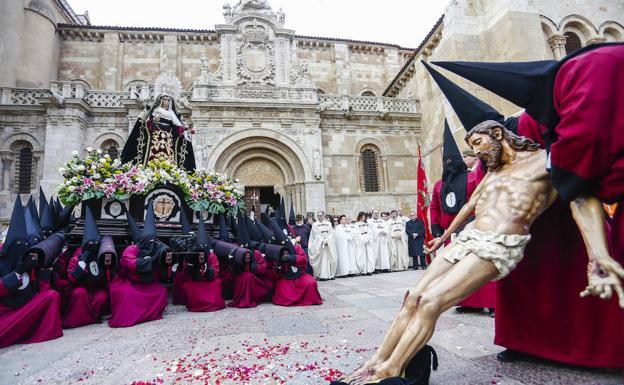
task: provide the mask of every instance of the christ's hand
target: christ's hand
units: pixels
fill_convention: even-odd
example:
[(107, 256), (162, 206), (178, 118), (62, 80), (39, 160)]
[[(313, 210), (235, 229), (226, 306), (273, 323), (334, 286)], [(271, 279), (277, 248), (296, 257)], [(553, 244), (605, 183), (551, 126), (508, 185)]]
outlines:
[(442, 245), (444, 241), (440, 238), (436, 238), (427, 243), (427, 247), (425, 247), (425, 252), (426, 254), (430, 254), (434, 252), (439, 249)]
[(598, 296), (602, 299), (608, 300), (612, 297), (614, 290), (619, 298), (619, 306), (624, 309), (624, 291), (621, 280), (624, 279), (624, 270), (618, 262), (610, 258), (601, 258), (600, 262), (593, 261), (588, 264), (588, 285), (583, 292), (580, 293), (581, 297), (586, 297), (590, 295)]

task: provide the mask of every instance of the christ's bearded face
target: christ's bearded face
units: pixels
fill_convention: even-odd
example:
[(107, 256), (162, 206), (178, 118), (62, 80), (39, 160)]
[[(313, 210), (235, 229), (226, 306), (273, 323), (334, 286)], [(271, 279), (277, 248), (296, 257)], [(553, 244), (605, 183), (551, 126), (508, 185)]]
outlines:
[(474, 133), (470, 135), (469, 144), (470, 146), (481, 161), (485, 163), (489, 171), (497, 170), (501, 166), (502, 152), (503, 154), (502, 138), (498, 139), (495, 132), (493, 130), (491, 134)]

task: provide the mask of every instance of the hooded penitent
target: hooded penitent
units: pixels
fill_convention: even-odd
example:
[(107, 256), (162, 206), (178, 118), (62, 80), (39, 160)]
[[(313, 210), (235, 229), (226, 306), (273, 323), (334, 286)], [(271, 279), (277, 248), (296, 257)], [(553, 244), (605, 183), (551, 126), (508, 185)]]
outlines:
[[(169, 248), (157, 239), (157, 234), (155, 224), (155, 217), (153, 209), (153, 201), (150, 201), (147, 206), (143, 230), (140, 230), (129, 212), (126, 213), (129, 228), (134, 242), (139, 246), (139, 253), (137, 257), (137, 272), (143, 282), (149, 282), (153, 279), (152, 268), (152, 264), (158, 263), (164, 266), (163, 259)], [(152, 257), (148, 259), (144, 257)]]
[(263, 239), (263, 234), (260, 230), (256, 225), (257, 221), (252, 221), (250, 217), (249, 216), (245, 216), (245, 221), (247, 228), (249, 234), (252, 241), (261, 242)]
[(441, 196), (442, 210), (448, 214), (456, 214), (466, 202), (467, 184), (468, 171), (446, 120), (445, 119), (444, 132), (443, 165)]
[(40, 242), (44, 239), (43, 231), (36, 217), (33, 213), (33, 210), (29, 205), (25, 210), (24, 216), (25, 218), (29, 244), (32, 245), (36, 244)]
[(276, 215), (276, 223), (278, 224), (281, 229), (287, 229), (287, 221), (285, 209), (285, 204), (284, 199), (282, 196)]
[[(223, 213), (222, 214), (218, 214), (219, 232), (219, 239), (222, 241), (230, 243), (231, 241), (229, 233), (230, 232), (228, 226), (227, 221), (227, 217), (226, 219), (227, 214)], [(230, 227), (235, 228), (235, 224)], [(230, 216), (230, 217), (233, 222), (233, 217)]]
[(291, 204), (288, 224), (291, 226), (295, 226), (296, 222), (296, 218), (294, 208), (294, 204)]
[(281, 230), (275, 221), (271, 218), (267, 216), (267, 221), (269, 226), (273, 232), (275, 239), (274, 243), (280, 245), (284, 247), (288, 250), (291, 255), (295, 256), (296, 252), (292, 243)]
[(238, 244), (242, 247), (248, 247), (250, 241), (251, 241), (249, 233), (247, 227), (245, 218), (242, 212), (240, 210), (237, 215), (237, 226), (236, 226), (238, 234)]
[[(21, 306), (30, 300), (37, 290), (37, 285), (33, 284), (30, 279), (29, 273), (32, 263), (29, 258), (27, 251), (29, 246), (26, 219), (27, 215), (18, 194), (15, 202), (9, 226), (9, 229), (0, 254), (0, 277), (3, 281), (3, 286), (9, 290), (17, 290), (11, 295), (2, 297), (0, 300), (8, 306), (16, 308)], [(15, 274), (9, 274), (15, 271), (23, 276), (20, 283)]]
[(105, 236), (101, 238), (100, 245), (98, 252), (98, 260), (99, 266), (103, 268), (105, 271), (107, 281), (110, 282), (114, 275), (118, 260), (118, 257), (113, 240), (112, 236)]

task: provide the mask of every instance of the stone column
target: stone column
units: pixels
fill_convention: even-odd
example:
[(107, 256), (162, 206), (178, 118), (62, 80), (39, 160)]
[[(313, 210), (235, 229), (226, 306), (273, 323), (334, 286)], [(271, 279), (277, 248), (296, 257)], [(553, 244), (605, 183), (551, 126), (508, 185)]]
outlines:
[(160, 68), (161, 72), (170, 72), (177, 75), (177, 64), (176, 60), (177, 54), (177, 35), (165, 35), (163, 41), (161, 45), (160, 60), (161, 65)]
[(381, 168), (379, 171), (380, 181), (384, 186), (383, 190), (386, 192), (390, 191), (389, 186), (389, 178), (387, 170), (388, 170), (387, 161), (387, 157), (385, 156), (381, 156), (381, 165), (380, 163)]
[(563, 35), (554, 35), (548, 39), (548, 43), (553, 53), (556, 60), (560, 60), (566, 56), (565, 46), (566, 42), (566, 37)]
[(0, 87), (16, 87), (16, 82), (17, 70), (19, 66), (20, 54), (22, 44), (22, 40), (24, 16), (23, 1), (0, 1), (0, 68), (3, 68), (0, 72)]
[(60, 41), (56, 32), (56, 22), (52, 19), (53, 15), (44, 3), (32, 1), (24, 12), (23, 19), (24, 21), (21, 42), (21, 57), (17, 72), (16, 86), (20, 87), (43, 88), (47, 88), (50, 81), (56, 80), (58, 72), (58, 67), (60, 47)]
[(9, 191), (10, 187), (10, 175), (13, 158), (11, 151), (4, 151), (0, 154), (0, 158), (2, 161), (2, 172), (0, 176), (1, 178), (1, 182), (0, 187), (2, 191)]
[(341, 43), (334, 43), (335, 62), (336, 84), (336, 94), (343, 95), (350, 95), (350, 74), (349, 53), (349, 49), (347, 44)]
[(101, 66), (101, 78), (100, 80), (102, 88), (106, 90), (117, 90), (121, 80), (121, 75), (119, 72), (119, 52), (120, 40), (117, 32), (109, 32), (104, 34), (102, 49)]
[(76, 151), (80, 154), (84, 154), (86, 135), (86, 112), (81, 107), (79, 103), (69, 105), (66, 101), (65, 108), (60, 109), (49, 107), (46, 116), (45, 151), (43, 155), (43, 178), (40, 183), (46, 194), (51, 193), (54, 189), (62, 180), (58, 169), (64, 165), (72, 156), (72, 152)]

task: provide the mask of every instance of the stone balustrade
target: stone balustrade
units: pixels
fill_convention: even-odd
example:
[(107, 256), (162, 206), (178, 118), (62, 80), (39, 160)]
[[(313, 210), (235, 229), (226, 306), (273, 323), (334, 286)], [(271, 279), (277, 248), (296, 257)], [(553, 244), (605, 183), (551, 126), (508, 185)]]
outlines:
[(418, 102), (413, 99), (401, 99), (385, 97), (365, 96), (331, 95), (319, 95), (319, 111), (344, 111), (376, 113), (419, 113)]

